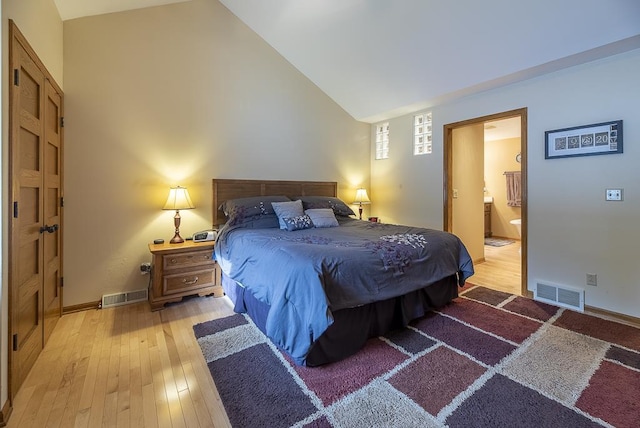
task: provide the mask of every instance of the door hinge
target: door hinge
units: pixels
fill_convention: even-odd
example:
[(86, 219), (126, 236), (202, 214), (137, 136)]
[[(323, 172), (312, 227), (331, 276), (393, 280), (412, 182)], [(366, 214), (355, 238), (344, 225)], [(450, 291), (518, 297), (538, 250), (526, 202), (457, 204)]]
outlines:
[(12, 339), (13, 345), (13, 351), (18, 351), (18, 335), (16, 334), (14, 334)]
[(64, 128), (64, 117), (60, 117), (60, 127), (63, 128)]
[(19, 86), (19, 69), (14, 69), (14, 84), (15, 86)]
[(60, 197), (60, 207), (64, 207), (64, 198), (62, 197)]
[(18, 218), (18, 201), (14, 201), (13, 206), (13, 216), (14, 218)]
[(61, 288), (64, 287), (64, 278), (62, 277), (60, 277), (60, 286)]

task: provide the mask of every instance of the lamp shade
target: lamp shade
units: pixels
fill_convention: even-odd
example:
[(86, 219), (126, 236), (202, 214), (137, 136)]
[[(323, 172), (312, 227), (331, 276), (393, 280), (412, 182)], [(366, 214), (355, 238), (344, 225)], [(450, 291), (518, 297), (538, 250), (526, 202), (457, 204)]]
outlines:
[(356, 194), (355, 199), (352, 204), (356, 204), (360, 205), (365, 204), (370, 204), (371, 202), (367, 194), (367, 193), (366, 189), (362, 188), (358, 188)]
[(170, 192), (166, 203), (163, 209), (166, 210), (176, 210), (191, 209), (195, 208), (191, 200), (187, 189), (183, 187), (178, 186), (170, 188)]

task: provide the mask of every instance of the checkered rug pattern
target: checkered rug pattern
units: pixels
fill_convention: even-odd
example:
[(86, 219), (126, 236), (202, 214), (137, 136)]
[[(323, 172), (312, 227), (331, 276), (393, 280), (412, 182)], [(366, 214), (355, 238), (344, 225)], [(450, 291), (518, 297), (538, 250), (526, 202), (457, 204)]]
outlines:
[(196, 325), (194, 330), (232, 426), (237, 427), (470, 427), (640, 427), (640, 329), (481, 287), (467, 286), (453, 303), (414, 322), (408, 327), (368, 341), (362, 351), (342, 361), (317, 368), (298, 367), (268, 340), (246, 316), (238, 314)]

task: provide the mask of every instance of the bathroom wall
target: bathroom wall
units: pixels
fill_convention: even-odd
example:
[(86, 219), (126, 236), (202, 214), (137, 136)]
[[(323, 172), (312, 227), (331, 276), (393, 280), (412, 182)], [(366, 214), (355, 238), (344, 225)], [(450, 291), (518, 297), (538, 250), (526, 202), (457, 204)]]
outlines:
[(507, 205), (506, 181), (504, 174), (505, 171), (521, 171), (521, 164), (515, 160), (516, 156), (520, 151), (520, 138), (511, 138), (491, 141), (485, 141), (484, 148), (484, 162), (485, 186), (487, 190), (484, 196), (492, 196), (494, 199), (491, 210), (492, 232), (492, 236), (516, 239), (521, 239), (515, 226), (509, 223), (511, 219), (521, 218), (521, 211), (520, 207), (511, 207)]

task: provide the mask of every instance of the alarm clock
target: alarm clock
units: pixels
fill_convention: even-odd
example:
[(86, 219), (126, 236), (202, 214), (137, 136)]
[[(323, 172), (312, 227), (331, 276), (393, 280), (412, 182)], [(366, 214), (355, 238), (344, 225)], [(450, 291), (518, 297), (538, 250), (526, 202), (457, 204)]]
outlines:
[(217, 237), (217, 231), (215, 230), (204, 230), (206, 231), (202, 231), (194, 233), (192, 238), (193, 242), (198, 242), (215, 241)]

